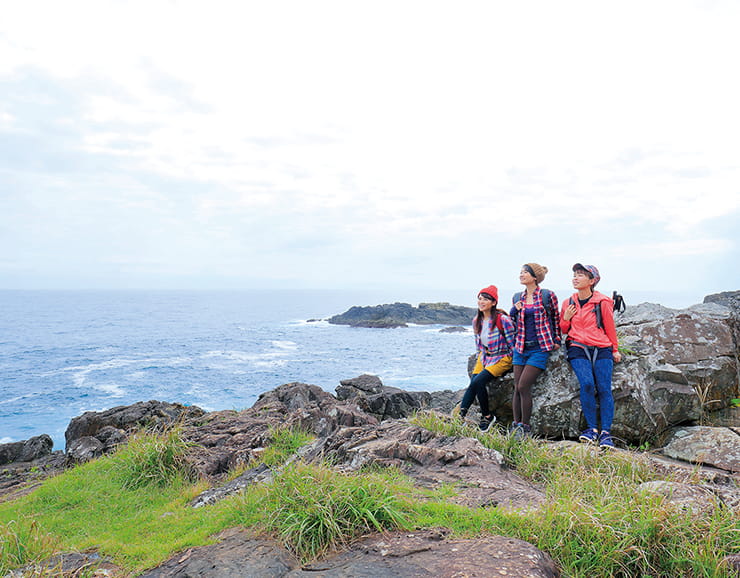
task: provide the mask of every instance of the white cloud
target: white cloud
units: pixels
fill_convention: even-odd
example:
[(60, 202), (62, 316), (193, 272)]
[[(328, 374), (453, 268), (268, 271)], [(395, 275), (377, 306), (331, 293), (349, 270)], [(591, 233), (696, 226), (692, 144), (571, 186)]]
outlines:
[(248, 259), (255, 276), (324, 275), (329, 281), (372, 274), (392, 280), (438, 274), (448, 280), (481, 266), (481, 254), (506, 253), (496, 261), (509, 268), (540, 254), (554, 262), (599, 241), (615, 264), (637, 250), (711, 261), (737, 251), (736, 230), (706, 232), (706, 227), (740, 210), (738, 151), (740, 81), (732, 73), (740, 44), (735, 29), (740, 6), (733, 2), (510, 3), (496, 2), (377, 2), (366, 5), (342, 2), (240, 2), (74, 2), (9, 5), (0, 24), (0, 82), (12, 87), (0, 108), (0, 131), (30, 138), (14, 148), (0, 177), (14, 215), (55, 241), (32, 238), (18, 224), (8, 223), (6, 236), (11, 245), (34, 248), (39, 270), (58, 259), (56, 251), (82, 251), (81, 262), (182, 271), (234, 274)]

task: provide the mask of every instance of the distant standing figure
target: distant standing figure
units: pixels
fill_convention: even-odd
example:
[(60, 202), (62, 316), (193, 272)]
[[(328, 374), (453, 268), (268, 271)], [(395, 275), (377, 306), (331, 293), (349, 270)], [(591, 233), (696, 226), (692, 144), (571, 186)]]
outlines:
[(500, 377), (512, 368), (512, 350), (515, 330), (510, 317), (503, 311), (496, 308), (498, 301), (498, 289), (493, 284), (481, 290), (478, 295), (478, 311), (472, 322), (478, 356), (469, 385), (460, 404), (459, 415), (464, 418), (476, 397), (481, 411), (480, 431), (487, 431), (496, 419), (490, 411), (487, 385), (496, 377)]
[[(610, 432), (614, 414), (614, 404), (612, 392), (612, 375), (614, 362), (620, 362), (621, 358), (613, 315), (614, 304), (610, 298), (594, 289), (601, 277), (596, 266), (577, 263), (573, 267), (573, 286), (577, 291), (564, 303), (561, 317), (560, 328), (566, 335), (567, 357), (580, 385), (580, 400), (587, 427), (579, 436), (579, 441), (595, 444), (602, 448), (615, 448)], [(599, 430), (598, 416), (601, 422)]]
[(516, 327), (516, 337), (513, 355), (514, 377), (515, 384), (512, 403), (513, 413), (512, 433), (519, 438), (531, 435), (532, 387), (539, 375), (546, 370), (547, 362), (551, 351), (557, 350), (560, 346), (559, 309), (557, 297), (553, 292), (539, 287), (548, 272), (547, 267), (534, 263), (527, 263), (521, 268), (519, 280), (526, 290), (514, 295), (511, 315)]
[(626, 311), (626, 305), (623, 298), (617, 291), (613, 291), (612, 299), (613, 301), (613, 308), (614, 312), (620, 313)]

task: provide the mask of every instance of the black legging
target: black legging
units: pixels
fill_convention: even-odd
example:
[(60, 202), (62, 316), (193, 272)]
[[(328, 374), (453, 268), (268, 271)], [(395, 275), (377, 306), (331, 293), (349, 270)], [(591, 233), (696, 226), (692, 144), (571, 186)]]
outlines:
[(461, 402), (461, 411), (466, 412), (472, 404), (474, 397), (477, 397), (480, 408), (481, 414), (484, 418), (490, 416), (488, 392), (487, 386), (494, 377), (490, 372), (485, 369), (479, 373), (472, 376), (470, 383), (465, 393)]
[(514, 365), (514, 381), (515, 383), (512, 404), (514, 422), (520, 423), (529, 424), (531, 418), (532, 408), (532, 387), (537, 378), (544, 370), (537, 367), (529, 365)]

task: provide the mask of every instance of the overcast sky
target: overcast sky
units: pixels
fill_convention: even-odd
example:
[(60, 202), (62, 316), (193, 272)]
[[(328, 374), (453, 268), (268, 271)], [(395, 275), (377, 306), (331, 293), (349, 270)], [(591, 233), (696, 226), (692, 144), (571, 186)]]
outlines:
[(141, 288), (362, 287), (460, 289), (489, 285), (516, 286), (520, 264), (534, 260), (550, 268), (546, 286), (568, 287), (574, 261), (597, 264), (609, 288), (706, 293), (739, 289), (740, 161), (740, 1), (603, 1), (307, 2), (116, 2), (96, 0), (89, 2), (3, 2), (0, 39), (0, 288)]

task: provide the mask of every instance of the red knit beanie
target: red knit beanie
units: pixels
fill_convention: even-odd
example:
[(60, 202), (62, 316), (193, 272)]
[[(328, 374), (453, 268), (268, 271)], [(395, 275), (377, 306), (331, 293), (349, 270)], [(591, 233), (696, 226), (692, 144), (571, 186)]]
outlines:
[(496, 286), (492, 285), (489, 286), (484, 288), (479, 291), (479, 295), (481, 294), (485, 294), (491, 296), (498, 304), (498, 290)]

